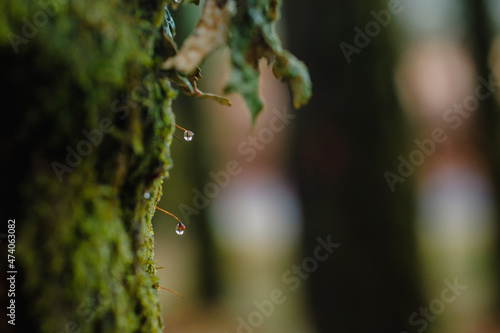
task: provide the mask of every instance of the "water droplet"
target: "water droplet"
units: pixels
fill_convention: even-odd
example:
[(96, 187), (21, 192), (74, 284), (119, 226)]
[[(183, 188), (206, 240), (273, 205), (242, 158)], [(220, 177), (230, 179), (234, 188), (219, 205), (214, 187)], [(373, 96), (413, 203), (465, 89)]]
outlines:
[(147, 199), (149, 199), (151, 196), (149, 192), (145, 192), (144, 194), (144, 198)]
[(186, 228), (185, 225), (180, 222), (179, 222), (176, 227), (176, 232), (178, 235), (182, 235), (184, 232)]
[(184, 133), (184, 137), (185, 141), (192, 141), (194, 134), (192, 131), (186, 130)]

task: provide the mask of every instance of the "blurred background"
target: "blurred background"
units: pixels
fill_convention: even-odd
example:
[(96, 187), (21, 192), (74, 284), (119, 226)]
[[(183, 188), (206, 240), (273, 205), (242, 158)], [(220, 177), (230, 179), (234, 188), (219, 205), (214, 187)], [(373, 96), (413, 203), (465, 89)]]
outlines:
[[(154, 217), (156, 258), (161, 286), (183, 293), (184, 299), (163, 290), (161, 297), (166, 332), (395, 332), (500, 332), (499, 225), (500, 163), (498, 106), (500, 63), (498, 31), (500, 27), (500, 0), (338, 1), (310, 2), (287, 0), (277, 29), (286, 47), (309, 67), (313, 83), (313, 98), (306, 107), (293, 111), (287, 86), (275, 79), (268, 63), (262, 61), (260, 88), (265, 107), (253, 128), (242, 98), (230, 94), (232, 108), (181, 96), (173, 104), (177, 124), (196, 133), (192, 142), (172, 142), (172, 156), (175, 164), (164, 184), (164, 195), (159, 206), (177, 215), (188, 226), (183, 236), (173, 233), (175, 222), (165, 214)], [(230, 72), (227, 49), (216, 51), (203, 64), (200, 88), (204, 91), (220, 94)], [(183, 6), (172, 13), (176, 21), (178, 45), (194, 28), (201, 8)]]

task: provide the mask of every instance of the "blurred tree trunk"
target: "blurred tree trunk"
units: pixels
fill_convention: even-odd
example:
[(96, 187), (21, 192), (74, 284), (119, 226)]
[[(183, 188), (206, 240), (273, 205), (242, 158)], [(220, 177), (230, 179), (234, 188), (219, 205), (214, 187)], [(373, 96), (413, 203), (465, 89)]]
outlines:
[[(313, 98), (295, 120), (295, 173), (304, 210), (305, 227), (304, 256), (311, 255), (317, 243), (316, 237), (331, 235), (331, 241), (342, 244), (325, 263), (319, 263), (319, 268), (308, 277), (313, 316), (319, 332), (398, 332), (412, 330), (408, 317), (425, 305), (420, 294), (414, 231), (413, 187), (410, 179), (396, 185), (393, 194), (383, 174), (388, 171), (398, 174), (398, 155), (408, 158), (410, 133), (395, 96), (394, 87), (394, 70), (396, 55), (392, 33), (396, 18), (391, 14), (391, 23), (360, 44), (367, 44), (350, 55), (352, 61), (348, 63), (340, 47), (341, 41), (355, 46), (355, 26), (364, 31), (367, 22), (376, 22), (370, 11), (387, 10), (387, 2), (360, 1), (348, 2), (335, 0), (324, 3), (320, 6), (297, 1), (286, 1), (284, 14), (288, 24), (290, 49), (309, 66), (314, 88)], [(311, 17), (319, 24), (311, 24)]]
[[(500, 259), (500, 213), (498, 210), (498, 204), (500, 197), (500, 120), (499, 116), (500, 112), (497, 99), (498, 93), (496, 95), (481, 101), (479, 112), (477, 112), (476, 131), (478, 135), (474, 143), (482, 153), (485, 158), (488, 165), (494, 194), (496, 198), (492, 202), (498, 203), (495, 207), (496, 211), (497, 234), (496, 236), (497, 240), (496, 257)], [(485, 1), (479, 1), (467, 0), (466, 4), (468, 7), (470, 15), (470, 21), (468, 25), (467, 41), (466, 45), (470, 45), (471, 50), (476, 68), (477, 75), (487, 80), (493, 75), (490, 62), (491, 56), (490, 52), (494, 36), (487, 12), (487, 6)], [(496, 295), (496, 313), (500, 312), (500, 295)], [(500, 285), (500, 273), (497, 269), (497, 285)], [(496, 83), (499, 80), (498, 76), (492, 76)]]
[[(173, 144), (180, 147), (174, 152), (176, 164), (186, 166), (175, 170), (175, 180), (178, 185), (173, 186), (181, 192), (177, 197), (178, 202), (177, 209), (182, 204), (186, 205), (192, 202), (193, 188), (202, 188), (209, 182), (208, 175), (211, 170), (211, 160), (207, 159), (205, 153), (210, 150), (210, 143), (204, 130), (206, 125), (200, 120), (199, 109), (205, 107), (209, 102), (181, 95), (175, 100), (175, 107), (182, 111), (177, 114), (178, 123), (194, 132), (195, 136), (194, 140), (188, 143), (189, 148), (185, 145), (187, 142)], [(200, 257), (197, 265), (199, 272), (197, 276), (198, 293), (202, 301), (209, 306), (218, 296), (220, 288), (216, 268), (217, 267), (212, 234), (209, 228), (206, 208), (193, 213), (189, 212), (184, 216), (182, 210), (177, 210), (179, 216), (186, 224), (188, 228), (191, 224), (196, 227), (190, 229), (196, 239), (196, 244), (200, 249), (199, 253)], [(172, 15), (177, 23), (176, 42), (181, 46), (191, 33), (196, 22), (195, 18), (199, 16), (201, 8), (197, 7), (191, 7), (178, 11), (173, 11)], [(206, 72), (202, 71), (203, 76), (210, 77)]]
[[(1, 321), (0, 332), (161, 332), (163, 327), (158, 299), (158, 284), (153, 254), (153, 235), (151, 221), (156, 201), (161, 191), (161, 180), (170, 164), (169, 149), (173, 116), (170, 107), (173, 92), (168, 82), (154, 74), (154, 47), (160, 36), (164, 2), (154, 0), (129, 2), (105, 1), (70, 2), (66, 1), (17, 1), (6, 1), (0, 7), (0, 49), (3, 111), (10, 114), (1, 122), (0, 143), (2, 224), (6, 225), (9, 218), (15, 220), (15, 260), (10, 268), (5, 266), (7, 254), (2, 250), (2, 275), (8, 270), (15, 271), (15, 297), (8, 297), (2, 292), (2, 306), (8, 307), (6, 302), (15, 301), (15, 326), (6, 323), (5, 315)], [(6, 242), (2, 242), (1, 248), (7, 250)], [(8, 287), (3, 277), (1, 287)]]

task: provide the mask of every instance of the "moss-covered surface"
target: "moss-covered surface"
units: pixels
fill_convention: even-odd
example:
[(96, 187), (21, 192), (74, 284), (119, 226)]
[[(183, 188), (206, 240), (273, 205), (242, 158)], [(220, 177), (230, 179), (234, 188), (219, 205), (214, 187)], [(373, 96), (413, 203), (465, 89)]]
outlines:
[[(0, 77), (5, 85), (1, 91), (2, 110), (10, 116), (0, 123), (0, 162), (4, 171), (0, 174), (1, 202), (4, 207), (0, 212), (1, 220), (16, 219), (16, 260), (17, 278), (15, 326), (0, 326), (0, 331), (35, 332), (158, 332), (163, 328), (158, 299), (158, 282), (154, 260), (154, 235), (151, 220), (162, 191), (161, 182), (171, 165), (169, 149), (174, 121), (171, 103), (176, 94), (163, 71), (157, 69), (168, 53), (162, 33), (167, 0), (136, 0), (125, 2), (113, 0), (72, 1), (68, 0), (5, 0), (0, 3)], [(270, 29), (274, 18), (258, 23), (264, 7), (274, 12), (276, 3), (270, 7), (260, 2), (243, 2), (246, 12), (260, 8), (259, 15), (243, 15), (247, 20), (232, 20), (231, 29), (237, 29), (238, 25), (251, 25), (253, 33), (227, 36), (233, 52), (238, 52), (234, 37), (251, 39), (264, 33), (259, 28), (261, 23)], [(277, 75), (293, 81), (299, 77), (292, 68), (306, 69), (300, 62), (290, 66), (280, 61)], [(241, 40), (244, 53), (263, 56), (259, 43)], [(280, 48), (278, 39), (266, 40), (266, 45), (281, 59), (292, 59)], [(304, 103), (310, 94), (310, 86), (306, 85), (299, 102)], [(296, 92), (298, 84), (292, 83), (292, 90)]]
[[(156, 270), (154, 265), (152, 217), (162, 178), (171, 164), (169, 153), (173, 120), (170, 104), (175, 94), (167, 80), (155, 76), (154, 48), (159, 36), (163, 5), (160, 1), (48, 1), (44, 7), (41, 2), (12, 0), (0, 3), (0, 58), (3, 64), (2, 79), (10, 85), (3, 93), (3, 105), (11, 105), (14, 122), (2, 122), (2, 164), (7, 168), (2, 175), (2, 189), (10, 188), (11, 192), (5, 199), (12, 204), (4, 213), (16, 219), (16, 264), (19, 269), (16, 320), (15, 330), (36, 332), (159, 332), (162, 327), (158, 298)], [(86, 156), (67, 158), (69, 148)], [(92, 133), (93, 142), (85, 135), (84, 130)], [(144, 197), (146, 191), (152, 196), (149, 200)]]

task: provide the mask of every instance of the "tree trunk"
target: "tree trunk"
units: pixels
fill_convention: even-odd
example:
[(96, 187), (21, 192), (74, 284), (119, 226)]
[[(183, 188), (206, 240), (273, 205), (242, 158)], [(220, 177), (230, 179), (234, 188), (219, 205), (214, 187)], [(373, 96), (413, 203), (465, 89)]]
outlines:
[[(134, 1), (125, 3), (114, 1), (91, 1), (79, 2), (57, 1), (37, 2), (16, 0), (3, 3), (0, 13), (0, 54), (2, 69), (4, 112), (8, 113), (1, 126), (0, 157), (3, 172), (0, 176), (2, 224), (15, 219), (15, 260), (10, 268), (4, 266), (7, 255), (2, 259), (2, 272), (15, 271), (15, 296), (7, 298), (3, 292), (4, 302), (15, 302), (15, 327), (2, 318), (2, 332), (160, 332), (163, 326), (158, 301), (158, 284), (154, 259), (151, 219), (161, 191), (161, 180), (170, 166), (169, 149), (173, 119), (170, 103), (174, 94), (168, 81), (154, 75), (154, 46), (159, 39), (163, 5), (161, 1)], [(8, 249), (4, 241), (1, 246)]]
[[(9, 227), (9, 243), (3, 242), (2, 247), (11, 251), (11, 262), (2, 259), (2, 272), (12, 272), (0, 283), (13, 293), (0, 295), (5, 306), (13, 304), (9, 312), (10, 323), (1, 320), (1, 331), (36, 332), (160, 332), (163, 326), (158, 301), (158, 282), (154, 258), (151, 219), (160, 196), (162, 179), (171, 165), (170, 150), (174, 120), (171, 103), (176, 94), (166, 76), (188, 95), (229, 104), (229, 100), (197, 90), (194, 82), (201, 77), (197, 67), (205, 55), (226, 42), (232, 51), (233, 68), (227, 91), (238, 91), (246, 97), (253, 121), (260, 110), (257, 63), (261, 57), (276, 58), (274, 74), (291, 82), (295, 107), (306, 103), (312, 91), (306, 67), (283, 48), (273, 29), (280, 2), (275, 0), (234, 2), (207, 0), (200, 20), (186, 47), (178, 50), (174, 42), (175, 26), (165, 9), (166, 1), (136, 0), (132, 2), (45, 0), (39, 2), (7, 0), (0, 5), (0, 59), (2, 64), (1, 79), (9, 85), (2, 90), (4, 108), (11, 118), (2, 122), (0, 148), (2, 203), (1, 218)], [(172, 0), (168, 4), (175, 7), (182, 1)], [(198, 0), (185, 1), (198, 4)]]
[[(493, 202), (498, 203), (500, 198), (500, 157), (499, 153), (500, 149), (500, 124), (498, 100), (493, 97), (482, 100), (478, 111), (475, 124), (477, 131), (477, 136), (474, 143), (482, 154), (487, 162), (491, 178), (491, 182), (494, 198)], [(487, 12), (487, 7), (485, 1), (475, 1), (469, 0), (465, 3), (468, 7), (471, 19), (467, 27), (467, 45), (470, 45), (474, 63), (475, 63), (477, 76), (488, 80), (493, 73), (489, 60), (491, 56), (490, 52), (494, 34), (490, 25), (490, 21)], [(500, 258), (500, 216), (500, 212), (497, 205), (495, 208), (497, 228), (496, 239), (496, 258)], [(495, 300), (494, 317), (500, 310), (500, 295), (496, 294)], [(495, 270), (497, 285), (500, 285), (500, 274)], [(493, 77), (494, 81), (498, 83), (498, 77)]]
[[(398, 174), (398, 155), (408, 156), (408, 127), (396, 100), (394, 89), (394, 70), (396, 54), (391, 39), (395, 16), (388, 27), (383, 28), (362, 47), (363, 41), (355, 42), (355, 26), (364, 31), (368, 22), (375, 21), (369, 11), (386, 9), (383, 1), (331, 1), (315, 6), (292, 0), (285, 8), (285, 17), (288, 21), (290, 49), (308, 64), (314, 86), (314, 96), (296, 119), (295, 160), (295, 173), (304, 210), (304, 257), (312, 255), (318, 243), (316, 238), (330, 235), (332, 242), (341, 244), (327, 261), (319, 263), (317, 271), (311, 272), (308, 278), (313, 317), (319, 332), (398, 332), (411, 330), (409, 316), (425, 304), (420, 296), (414, 229), (413, 187), (411, 179), (395, 183), (393, 193), (384, 175), (386, 171)], [(346, 57), (339, 46), (343, 41), (359, 50)], [(322, 24), (310, 24), (310, 17)]]

